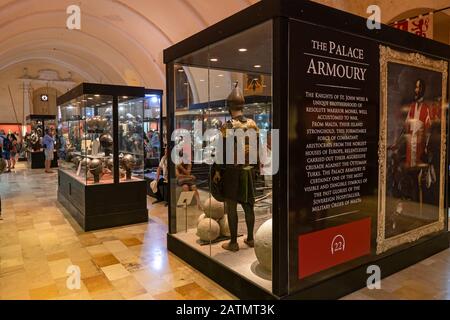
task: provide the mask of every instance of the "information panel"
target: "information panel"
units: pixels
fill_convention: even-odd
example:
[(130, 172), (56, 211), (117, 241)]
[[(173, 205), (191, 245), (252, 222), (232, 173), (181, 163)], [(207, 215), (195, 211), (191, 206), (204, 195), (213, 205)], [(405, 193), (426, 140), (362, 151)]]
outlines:
[[(377, 207), (377, 165), (379, 98), (379, 49), (377, 44), (365, 39), (291, 20), (290, 45), (290, 164), (290, 258), (299, 265), (291, 264), (291, 278), (301, 279), (370, 254), (373, 246)], [(329, 254), (330, 261), (323, 255), (320, 263), (314, 265), (305, 253), (308, 246), (308, 252), (320, 251), (319, 246), (332, 249), (334, 240), (339, 235), (346, 246)], [(359, 231), (353, 227), (363, 225)], [(314, 233), (313, 240), (307, 235)], [(338, 230), (344, 230), (345, 236)]]

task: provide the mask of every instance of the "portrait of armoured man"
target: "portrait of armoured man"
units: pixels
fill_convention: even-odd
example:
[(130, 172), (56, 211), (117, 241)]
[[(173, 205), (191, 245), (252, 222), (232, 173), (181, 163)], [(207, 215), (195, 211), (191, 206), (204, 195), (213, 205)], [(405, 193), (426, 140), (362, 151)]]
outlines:
[(442, 73), (411, 66), (394, 63), (388, 63), (387, 144), (386, 207), (386, 238), (393, 237), (439, 220), (440, 163), (441, 159), (441, 132), (446, 129), (441, 125), (442, 109), (441, 105), (442, 91)]

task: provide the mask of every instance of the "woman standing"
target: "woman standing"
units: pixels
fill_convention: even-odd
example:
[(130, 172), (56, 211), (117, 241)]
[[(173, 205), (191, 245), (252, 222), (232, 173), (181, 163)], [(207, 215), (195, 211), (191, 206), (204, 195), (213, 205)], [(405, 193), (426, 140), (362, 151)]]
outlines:
[(18, 142), (17, 137), (15, 136), (16, 135), (12, 133), (10, 134), (9, 135), (9, 139), (11, 143), (10, 159), (11, 163), (11, 169), (15, 169), (16, 162), (17, 160)]

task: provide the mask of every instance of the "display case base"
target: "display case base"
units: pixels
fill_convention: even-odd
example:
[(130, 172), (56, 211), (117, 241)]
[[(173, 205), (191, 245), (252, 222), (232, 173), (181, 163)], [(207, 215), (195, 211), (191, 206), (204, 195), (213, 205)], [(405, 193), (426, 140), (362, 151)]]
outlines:
[(145, 181), (139, 181), (116, 184), (103, 184), (86, 186), (78, 180), (60, 169), (58, 175), (58, 200), (69, 212), (72, 216), (83, 229), (85, 231), (90, 231), (132, 224), (148, 222), (148, 216)]
[(337, 299), (354, 292), (366, 286), (368, 277), (367, 268), (371, 265), (376, 265), (380, 267), (382, 279), (389, 276), (444, 250), (449, 248), (449, 241), (450, 233), (445, 232), (428, 240), (421, 241), (413, 246), (343, 273), (330, 279), (324, 281), (300, 291), (289, 294), (281, 297), (273, 295), (250, 281), (242, 277), (237, 273), (192, 248), (172, 235), (168, 234), (167, 249), (239, 298), (246, 300), (269, 300), (273, 299), (290, 300), (298, 300)]
[[(28, 163), (31, 169), (44, 169), (45, 167), (45, 155), (43, 151), (39, 151), (35, 152), (29, 152), (27, 153), (27, 157)], [(53, 168), (57, 168), (58, 166), (58, 162), (57, 153), (55, 150), (54, 154), (54, 158), (51, 164), (52, 169)]]

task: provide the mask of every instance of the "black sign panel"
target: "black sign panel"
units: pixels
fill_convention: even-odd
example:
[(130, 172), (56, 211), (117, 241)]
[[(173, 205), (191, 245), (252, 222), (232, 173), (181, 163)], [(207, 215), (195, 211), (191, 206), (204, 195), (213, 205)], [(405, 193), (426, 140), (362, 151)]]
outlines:
[(290, 227), (290, 290), (298, 290), (308, 284), (334, 275), (368, 258), (375, 247), (377, 210), (379, 106), (379, 49), (377, 43), (363, 38), (292, 20), (290, 24), (290, 128), (289, 203)]

